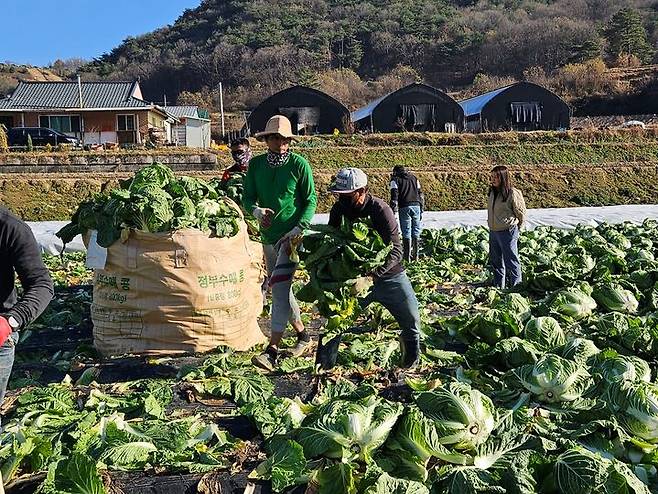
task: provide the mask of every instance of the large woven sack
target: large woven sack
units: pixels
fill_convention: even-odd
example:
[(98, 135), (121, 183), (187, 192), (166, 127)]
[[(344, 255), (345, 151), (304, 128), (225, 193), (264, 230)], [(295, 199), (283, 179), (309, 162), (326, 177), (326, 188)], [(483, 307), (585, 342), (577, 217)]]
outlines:
[(108, 248), (105, 268), (95, 270), (92, 308), (91, 312), (95, 347), (104, 355), (137, 354), (173, 354), (185, 352), (207, 352), (223, 344), (238, 350), (246, 350), (266, 340), (256, 321), (262, 310), (261, 286), (264, 275), (262, 245), (249, 239), (246, 224), (240, 219), (240, 232), (231, 238), (214, 238), (198, 230), (182, 230), (170, 233), (154, 234), (134, 231)]

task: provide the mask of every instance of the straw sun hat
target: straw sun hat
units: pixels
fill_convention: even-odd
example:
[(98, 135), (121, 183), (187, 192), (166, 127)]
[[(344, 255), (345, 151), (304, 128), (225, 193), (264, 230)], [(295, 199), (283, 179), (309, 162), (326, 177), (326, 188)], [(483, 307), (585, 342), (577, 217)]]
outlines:
[(292, 128), (290, 120), (286, 117), (282, 115), (275, 115), (268, 120), (264, 131), (256, 133), (255, 136), (258, 140), (264, 140), (269, 135), (277, 134), (285, 138), (290, 138), (296, 141), (296, 137), (292, 132)]

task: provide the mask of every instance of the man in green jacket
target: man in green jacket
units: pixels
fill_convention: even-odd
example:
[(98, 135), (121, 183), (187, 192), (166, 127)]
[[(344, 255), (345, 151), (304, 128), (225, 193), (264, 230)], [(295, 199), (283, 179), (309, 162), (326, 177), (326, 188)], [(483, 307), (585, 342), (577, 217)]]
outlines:
[(266, 263), (272, 295), (271, 322), (271, 335), (269, 345), (263, 354), (254, 357), (253, 364), (271, 371), (276, 367), (279, 352), (278, 347), (288, 322), (293, 326), (299, 341), (292, 351), (293, 355), (300, 355), (311, 341), (303, 325), (299, 307), (292, 290), (292, 283), (297, 264), (290, 259), (291, 243), (298, 242), (305, 228), (310, 224), (316, 209), (317, 199), (310, 165), (303, 157), (289, 151), (290, 144), (293, 137), (290, 121), (283, 115), (274, 115), (267, 123), (264, 131), (256, 134), (257, 139), (264, 140), (268, 148), (267, 153), (252, 158), (244, 181), (243, 204), (246, 211), (251, 211), (260, 224)]

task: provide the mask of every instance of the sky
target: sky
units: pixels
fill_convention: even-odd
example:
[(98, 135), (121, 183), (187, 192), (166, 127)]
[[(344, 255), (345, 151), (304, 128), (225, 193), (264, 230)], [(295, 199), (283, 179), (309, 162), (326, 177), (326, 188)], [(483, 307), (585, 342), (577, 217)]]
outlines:
[(58, 59), (79, 58), (92, 59), (108, 52), (128, 37), (146, 33), (174, 22), (188, 8), (198, 7), (202, 0), (0, 0), (0, 21), (2, 36), (0, 47), (0, 62), (46, 66)]

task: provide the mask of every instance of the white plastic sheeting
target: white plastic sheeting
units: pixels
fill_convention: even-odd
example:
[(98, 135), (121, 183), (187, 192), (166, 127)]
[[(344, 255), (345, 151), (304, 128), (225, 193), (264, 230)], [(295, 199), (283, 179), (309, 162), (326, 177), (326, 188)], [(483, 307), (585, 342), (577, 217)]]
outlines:
[[(639, 223), (648, 218), (658, 219), (658, 205), (625, 205), (619, 206), (541, 209), (528, 209), (527, 228), (531, 229), (540, 226), (554, 226), (560, 228), (572, 228), (579, 224), (586, 224), (595, 226), (602, 222), (617, 223), (625, 221), (630, 221)], [(486, 226), (487, 214), (486, 210), (465, 210), (455, 211), (425, 212), (423, 216), (423, 228), (448, 228), (461, 226), (468, 227)], [(67, 222), (53, 221), (28, 223), (43, 251), (57, 255), (61, 251), (62, 243), (54, 234)], [(81, 237), (79, 236), (66, 246), (66, 252), (85, 250)], [(329, 214), (319, 214), (314, 217), (314, 223), (327, 223)]]
[[(54, 235), (57, 231), (67, 224), (67, 222), (61, 221), (45, 221), (43, 222), (27, 222), (43, 252), (53, 254), (60, 254), (62, 247), (62, 241)], [(66, 246), (66, 252), (86, 251), (82, 237), (78, 235), (75, 239)]]

